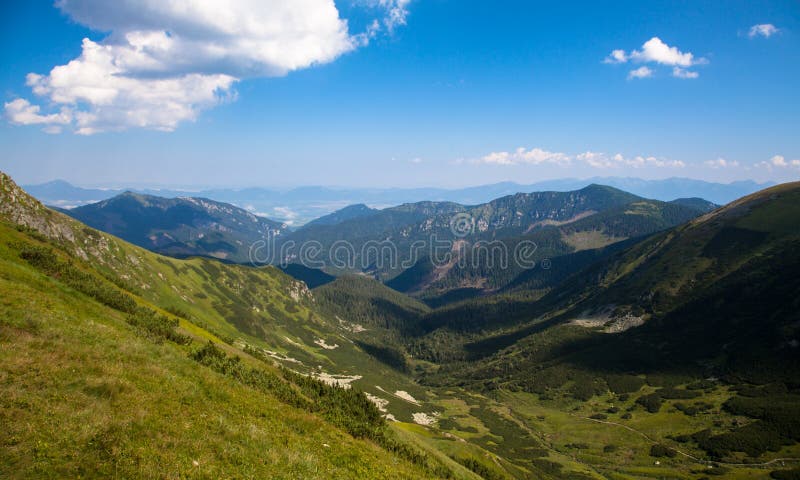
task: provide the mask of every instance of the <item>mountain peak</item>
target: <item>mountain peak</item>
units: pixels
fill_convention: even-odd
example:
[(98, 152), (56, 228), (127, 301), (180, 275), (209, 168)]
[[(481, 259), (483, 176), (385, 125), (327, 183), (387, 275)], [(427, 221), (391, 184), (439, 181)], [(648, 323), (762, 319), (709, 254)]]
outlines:
[(345, 221), (366, 216), (378, 211), (377, 209), (373, 209), (363, 203), (359, 203), (347, 206), (311, 221), (307, 225), (333, 225), (341, 223)]

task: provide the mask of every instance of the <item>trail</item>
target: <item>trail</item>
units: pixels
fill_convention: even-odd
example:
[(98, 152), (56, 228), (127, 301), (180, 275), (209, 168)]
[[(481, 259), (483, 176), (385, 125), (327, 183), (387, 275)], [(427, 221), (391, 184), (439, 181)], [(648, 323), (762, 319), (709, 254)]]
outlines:
[(606, 479), (610, 478), (602, 474), (594, 465), (582, 461), (576, 457), (571, 457), (568, 455), (555, 449), (542, 432), (538, 432), (531, 429), (523, 419), (517, 418), (519, 414), (510, 409), (509, 408), (509, 413), (512, 420), (529, 434), (533, 437), (537, 438), (541, 441), (543, 446), (549, 451), (563, 457), (570, 458), (574, 461), (582, 465), (602, 478)]

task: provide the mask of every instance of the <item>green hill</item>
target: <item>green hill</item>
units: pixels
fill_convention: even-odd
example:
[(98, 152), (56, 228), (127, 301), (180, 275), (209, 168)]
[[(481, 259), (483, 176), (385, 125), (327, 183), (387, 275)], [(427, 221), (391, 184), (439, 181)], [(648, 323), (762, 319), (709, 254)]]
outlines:
[[(326, 328), (306, 306), (306, 288), (272, 268), (255, 270), (198, 259), (183, 261), (161, 257), (94, 230), (42, 206), (17, 187), (6, 174), (0, 174), (0, 325), (3, 429), (0, 468), (4, 478), (59, 477), (208, 477), (233, 476), (251, 478), (415, 478), (445, 475), (449, 469), (415, 448), (397, 440), (374, 405), (358, 390), (339, 388), (277, 366), (269, 356), (286, 357), (263, 348), (302, 321), (309, 330)], [(307, 357), (314, 358), (314, 351), (307, 347)], [(291, 336), (305, 335), (295, 328)]]

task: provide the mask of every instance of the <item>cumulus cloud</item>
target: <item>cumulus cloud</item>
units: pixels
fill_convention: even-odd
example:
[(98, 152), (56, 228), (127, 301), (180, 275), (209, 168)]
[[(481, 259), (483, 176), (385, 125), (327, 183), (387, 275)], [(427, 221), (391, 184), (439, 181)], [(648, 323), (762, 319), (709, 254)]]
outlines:
[(551, 152), (538, 148), (534, 148), (530, 150), (521, 147), (511, 152), (505, 151), (493, 152), (479, 159), (478, 163), (501, 165), (517, 165), (522, 164), (537, 165), (545, 163), (560, 164), (568, 164), (571, 160), (566, 154), (558, 152)]
[(471, 163), (509, 166), (514, 165), (532, 165), (553, 164), (561, 166), (569, 166), (577, 164), (581, 164), (598, 169), (609, 169), (626, 167), (637, 168), (647, 167), (666, 168), (682, 168), (687, 165), (681, 160), (669, 160), (651, 156), (644, 156), (626, 157), (620, 154), (611, 156), (604, 153), (589, 151), (573, 155), (557, 152), (552, 152), (538, 148), (529, 149), (519, 148), (511, 152), (505, 151), (492, 152)]
[(63, 107), (59, 113), (44, 115), (40, 114), (40, 107), (36, 105), (32, 105), (26, 100), (19, 98), (4, 104), (5, 111), (7, 119), (12, 123), (18, 125), (45, 125), (44, 131), (51, 134), (60, 133), (62, 126), (71, 123), (72, 119), (72, 114), (69, 109)]
[(750, 38), (761, 37), (768, 38), (780, 32), (780, 30), (772, 24), (757, 24), (752, 26), (749, 30), (748, 35)]
[(618, 63), (624, 63), (628, 61), (628, 56), (625, 51), (620, 49), (617, 49), (612, 51), (606, 59), (604, 59), (604, 63), (609, 63), (613, 64)]
[[(81, 56), (64, 65), (55, 66), (48, 74), (29, 74), (26, 82), (33, 92), (58, 108), (69, 109), (72, 113), (67, 122), (63, 113), (44, 115), (38, 113), (38, 106), (11, 102), (5, 106), (7, 117), (23, 115), (14, 109), (35, 107), (42, 124), (73, 126), (76, 133), (86, 134), (137, 127), (172, 131), (182, 122), (195, 120), (201, 111), (235, 98), (234, 85), (243, 78), (283, 76), (293, 71), (331, 62), (343, 55), (369, 43), (380, 28), (377, 18), (363, 33), (351, 34), (346, 20), (341, 18), (333, 0), (188, 0), (184, 2), (153, 0), (122, 0), (115, 2), (100, 0), (57, 0), (56, 6), (76, 21), (95, 30), (111, 32), (103, 41), (83, 40)], [(378, 0), (385, 13), (384, 25), (388, 30), (406, 22), (408, 0)]]
[(628, 79), (640, 79), (652, 77), (653, 72), (649, 67), (643, 66), (636, 69), (630, 71), (628, 75)]
[(759, 162), (756, 166), (760, 167), (765, 168), (771, 171), (776, 170), (780, 170), (792, 168), (793, 169), (800, 169), (800, 159), (787, 160), (784, 156), (780, 155), (775, 155), (767, 161)]
[[(690, 67), (707, 63), (706, 58), (696, 57), (692, 52), (683, 52), (675, 46), (670, 46), (657, 37), (653, 37), (645, 42), (639, 50), (633, 50), (629, 53), (621, 49), (615, 49), (604, 59), (604, 63), (617, 64), (630, 62), (643, 63), (649, 63), (673, 67), (673, 77), (686, 79), (699, 77), (698, 72), (685, 70)], [(654, 72), (649, 68), (644, 66), (629, 72), (628, 78), (644, 78), (652, 76)]]
[(719, 158), (715, 160), (709, 160), (703, 163), (708, 166), (715, 169), (722, 168), (734, 168), (739, 166), (739, 162), (735, 160), (731, 161), (723, 158)]
[(686, 166), (684, 162), (679, 160), (669, 160), (651, 156), (644, 156), (626, 157), (618, 153), (612, 156), (596, 152), (585, 152), (576, 156), (577, 160), (586, 164), (594, 168), (603, 169), (610, 169), (626, 167), (637, 168), (649, 167), (666, 168), (682, 168)]
[(683, 67), (689, 67), (698, 63), (703, 60), (695, 59), (694, 55), (689, 52), (683, 53), (676, 47), (670, 47), (657, 37), (654, 37), (644, 43), (641, 50), (634, 50), (630, 55), (631, 59), (642, 62), (653, 62), (671, 66), (675, 65)]

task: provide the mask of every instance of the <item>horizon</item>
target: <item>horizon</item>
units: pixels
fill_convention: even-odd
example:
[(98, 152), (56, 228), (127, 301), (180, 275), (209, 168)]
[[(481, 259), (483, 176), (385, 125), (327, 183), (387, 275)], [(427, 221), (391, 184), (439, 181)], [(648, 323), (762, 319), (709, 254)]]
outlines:
[[(308, 0), (304, 3), (236, 1), (214, 6), (197, 0), (198, 13), (128, 1), (119, 12), (95, 0), (3, 4), (2, 41), (15, 47), (3, 51), (1, 142), (5, 145), (0, 167), (24, 185), (63, 179), (75, 185), (171, 185), (237, 188), (268, 185), (273, 188), (321, 185), (349, 188), (462, 188), (510, 181), (526, 184), (558, 179), (630, 176), (648, 180), (678, 177), (721, 183), (743, 180), (780, 183), (800, 179), (800, 96), (794, 81), (800, 71), (800, 20), (796, 1), (727, 2), (723, 5), (621, 4), (612, 9), (594, 3), (486, 5), (477, 1), (361, 0)], [(292, 28), (269, 22), (275, 14), (292, 19)], [(242, 49), (242, 44), (258, 45), (262, 50)]]
[[(656, 182), (681, 181), (700, 182), (719, 185), (752, 184), (766, 188), (775, 185), (800, 181), (800, 178), (792, 180), (778, 182), (770, 180), (759, 181), (751, 179), (744, 179), (725, 181), (712, 181), (679, 176), (651, 179), (628, 176), (594, 176), (590, 177), (562, 177), (523, 183), (512, 180), (506, 180), (489, 183), (477, 183), (458, 186), (439, 186), (427, 184), (408, 186), (377, 185), (364, 187), (342, 184), (316, 184), (272, 185), (244, 184), (238, 185), (215, 184), (199, 185), (164, 184), (137, 183), (108, 183), (82, 184), (59, 178), (37, 183), (27, 183), (19, 182), (20, 185), (30, 187), (40, 187), (53, 184), (62, 183), (76, 188), (90, 190), (123, 191), (127, 189), (157, 191), (184, 191), (188, 193), (201, 193), (213, 190), (222, 190), (239, 191), (251, 189), (260, 189), (283, 193), (306, 188), (315, 188), (337, 190), (385, 191), (390, 190), (430, 190), (453, 191), (485, 187), (499, 186), (504, 184), (524, 187), (537, 186), (544, 183), (567, 182), (599, 182), (611, 180), (643, 182)], [(605, 186), (615, 187), (598, 183)]]

